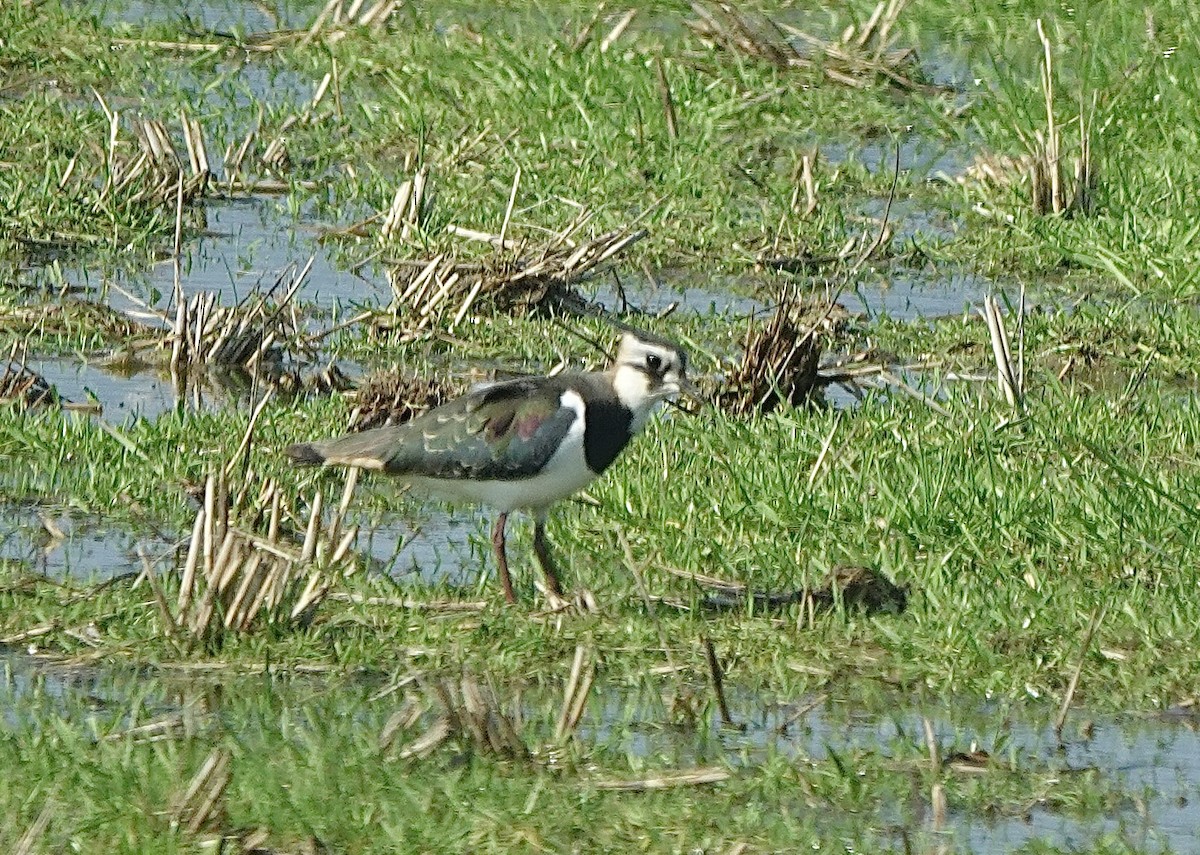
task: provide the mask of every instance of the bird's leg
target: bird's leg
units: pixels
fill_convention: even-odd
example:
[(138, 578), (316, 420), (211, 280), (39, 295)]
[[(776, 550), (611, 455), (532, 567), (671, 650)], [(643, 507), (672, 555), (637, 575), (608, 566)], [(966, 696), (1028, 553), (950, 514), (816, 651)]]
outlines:
[(564, 595), (554, 564), (550, 554), (545, 532), (545, 514), (536, 514), (534, 524), (534, 547), (536, 555), (545, 577), (548, 591), (553, 595), (560, 598)]
[(507, 560), (505, 531), (508, 514), (504, 512), (499, 514), (492, 531), (492, 542), (497, 562), (499, 575), (506, 601), (511, 604), (516, 603), (516, 598), (514, 593)]

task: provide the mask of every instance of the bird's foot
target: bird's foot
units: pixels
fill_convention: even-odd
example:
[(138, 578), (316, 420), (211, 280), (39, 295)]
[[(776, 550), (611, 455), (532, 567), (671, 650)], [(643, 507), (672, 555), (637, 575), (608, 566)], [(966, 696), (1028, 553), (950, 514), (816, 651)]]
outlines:
[(594, 594), (588, 590), (582, 589), (568, 595), (556, 592), (539, 585), (539, 587), (546, 599), (547, 605), (547, 613), (551, 614), (572, 612), (582, 614), (598, 614), (600, 610)]

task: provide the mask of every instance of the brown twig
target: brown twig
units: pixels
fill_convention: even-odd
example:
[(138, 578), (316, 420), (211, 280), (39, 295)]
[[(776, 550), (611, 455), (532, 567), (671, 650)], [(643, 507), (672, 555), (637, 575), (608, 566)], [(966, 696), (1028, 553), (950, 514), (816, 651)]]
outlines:
[(731, 714), (724, 690), (724, 679), (723, 670), (711, 639), (705, 636), (702, 640), (705, 651), (710, 678), (723, 724), (730, 727), (738, 727)]

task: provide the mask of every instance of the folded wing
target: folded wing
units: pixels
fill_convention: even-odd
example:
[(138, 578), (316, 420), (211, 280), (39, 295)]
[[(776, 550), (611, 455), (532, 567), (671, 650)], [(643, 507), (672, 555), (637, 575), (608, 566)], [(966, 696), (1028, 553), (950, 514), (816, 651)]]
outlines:
[(547, 464), (579, 415), (574, 408), (563, 405), (559, 385), (520, 379), (485, 387), (428, 412), (406, 424), (373, 429), (335, 439), (290, 446), (285, 453), (298, 463), (359, 466), (392, 474), (446, 479), (513, 480), (534, 476)]

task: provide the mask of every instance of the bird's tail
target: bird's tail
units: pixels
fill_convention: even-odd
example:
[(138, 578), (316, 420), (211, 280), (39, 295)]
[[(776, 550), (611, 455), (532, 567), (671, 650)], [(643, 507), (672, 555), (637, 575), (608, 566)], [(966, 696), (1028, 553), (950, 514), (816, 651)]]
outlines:
[(297, 464), (302, 465), (323, 465), (326, 461), (326, 455), (313, 443), (297, 443), (286, 448), (284, 454)]
[(395, 428), (380, 428), (352, 434), (337, 438), (308, 443), (294, 444), (285, 449), (284, 454), (300, 465), (354, 466), (370, 470), (381, 470), (385, 468), (388, 458), (388, 439), (395, 433)]

